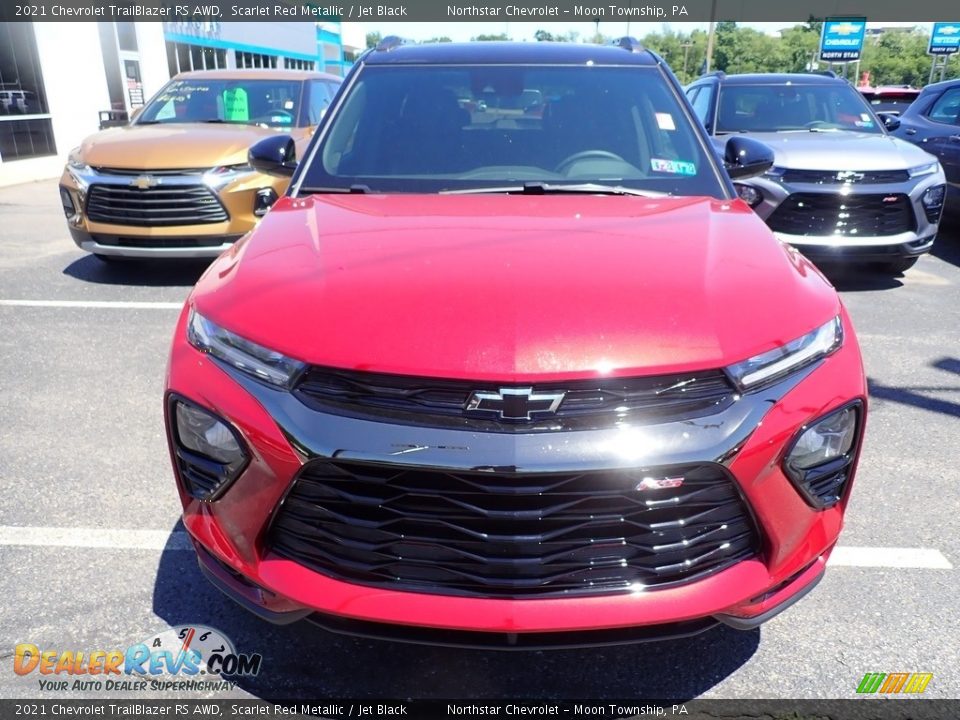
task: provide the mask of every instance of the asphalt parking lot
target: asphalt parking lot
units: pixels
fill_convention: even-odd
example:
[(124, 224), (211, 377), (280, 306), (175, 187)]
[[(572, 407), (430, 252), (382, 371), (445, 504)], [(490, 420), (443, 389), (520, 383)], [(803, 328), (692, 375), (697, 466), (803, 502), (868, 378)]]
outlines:
[(176, 625), (199, 623), (219, 628), (243, 651), (263, 654), (262, 673), (212, 697), (318, 698), (849, 698), (866, 672), (930, 672), (926, 697), (960, 698), (960, 625), (956, 621), (960, 557), (958, 462), (960, 458), (960, 222), (942, 232), (936, 249), (903, 277), (890, 278), (867, 272), (830, 273), (851, 312), (863, 348), (872, 396), (866, 444), (840, 551), (820, 587), (791, 610), (759, 630), (744, 633), (721, 627), (693, 639), (627, 647), (535, 653), (503, 653), (408, 646), (336, 636), (304, 624), (277, 628), (247, 615), (205, 582), (185, 544), (163, 431), (161, 399), (166, 353), (180, 305), (203, 269), (203, 264), (106, 265), (75, 248), (66, 230), (53, 181), (0, 189), (0, 422), (0, 596), (0, 698), (53, 697), (38, 687), (36, 674), (20, 678), (12, 670), (13, 647), (26, 641), (47, 649), (92, 651), (122, 648)]

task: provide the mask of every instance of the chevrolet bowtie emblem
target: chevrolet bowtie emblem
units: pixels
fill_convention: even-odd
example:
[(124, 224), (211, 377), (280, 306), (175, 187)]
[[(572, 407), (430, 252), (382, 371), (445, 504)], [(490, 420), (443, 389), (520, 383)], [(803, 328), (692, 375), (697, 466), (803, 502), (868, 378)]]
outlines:
[(130, 186), (143, 190), (155, 187), (160, 184), (160, 180), (149, 175), (141, 175), (130, 181)]
[(534, 392), (533, 388), (501, 388), (497, 391), (475, 391), (471, 395), (466, 408), (468, 411), (497, 413), (500, 419), (511, 420), (531, 420), (533, 414), (551, 414), (556, 412), (565, 395), (564, 391), (548, 392)]

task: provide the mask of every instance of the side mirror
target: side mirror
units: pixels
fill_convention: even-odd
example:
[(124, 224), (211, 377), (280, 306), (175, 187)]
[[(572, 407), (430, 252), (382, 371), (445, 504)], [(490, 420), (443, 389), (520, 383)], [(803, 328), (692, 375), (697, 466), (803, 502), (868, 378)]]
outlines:
[(724, 150), (724, 166), (731, 179), (736, 179), (752, 177), (763, 174), (774, 165), (774, 153), (770, 147), (756, 140), (740, 136), (731, 136), (726, 142)]
[(888, 131), (893, 131), (899, 128), (901, 124), (900, 118), (897, 116), (890, 113), (882, 112), (876, 114)]
[(282, 177), (288, 177), (292, 176), (297, 167), (295, 143), (292, 137), (284, 134), (264, 138), (249, 148), (248, 157), (249, 164), (256, 170), (262, 173)]

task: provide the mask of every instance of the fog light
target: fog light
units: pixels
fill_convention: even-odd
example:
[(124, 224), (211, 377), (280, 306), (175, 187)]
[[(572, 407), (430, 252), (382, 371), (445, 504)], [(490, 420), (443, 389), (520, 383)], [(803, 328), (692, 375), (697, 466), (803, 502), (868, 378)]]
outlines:
[(264, 216), (273, 204), (277, 201), (278, 197), (275, 191), (271, 188), (263, 188), (258, 190), (255, 196), (254, 209), (254, 215), (258, 217)]
[(76, 214), (76, 209), (69, 191), (66, 188), (60, 187), (60, 195), (63, 209), (66, 217), (70, 218)]
[(763, 199), (763, 195), (761, 191), (751, 186), (742, 184), (735, 184), (738, 196), (752, 208), (754, 208), (760, 204)]
[(946, 185), (938, 185), (927, 189), (923, 194), (921, 199), (928, 221), (934, 223), (939, 220), (944, 204), (946, 189)]
[(210, 499), (221, 492), (245, 467), (248, 457), (237, 434), (226, 422), (209, 412), (197, 406), (175, 398), (171, 403), (174, 414), (173, 431), (178, 465), (185, 487), (190, 494), (200, 499)]
[(784, 471), (810, 503), (816, 507), (825, 508), (836, 504), (842, 495), (855, 454), (855, 446), (859, 433), (861, 404), (858, 400), (804, 427), (784, 459)]

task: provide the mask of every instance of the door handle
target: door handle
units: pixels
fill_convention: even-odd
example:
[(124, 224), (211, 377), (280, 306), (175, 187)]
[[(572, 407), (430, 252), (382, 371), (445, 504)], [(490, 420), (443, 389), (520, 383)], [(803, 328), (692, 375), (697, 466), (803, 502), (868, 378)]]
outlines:
[(953, 142), (960, 142), (960, 134), (956, 134), (958, 135), (953, 135), (949, 136), (949, 140)]
[(915, 135), (917, 132), (917, 130), (913, 128), (909, 128), (905, 130), (905, 134), (908, 135)]

